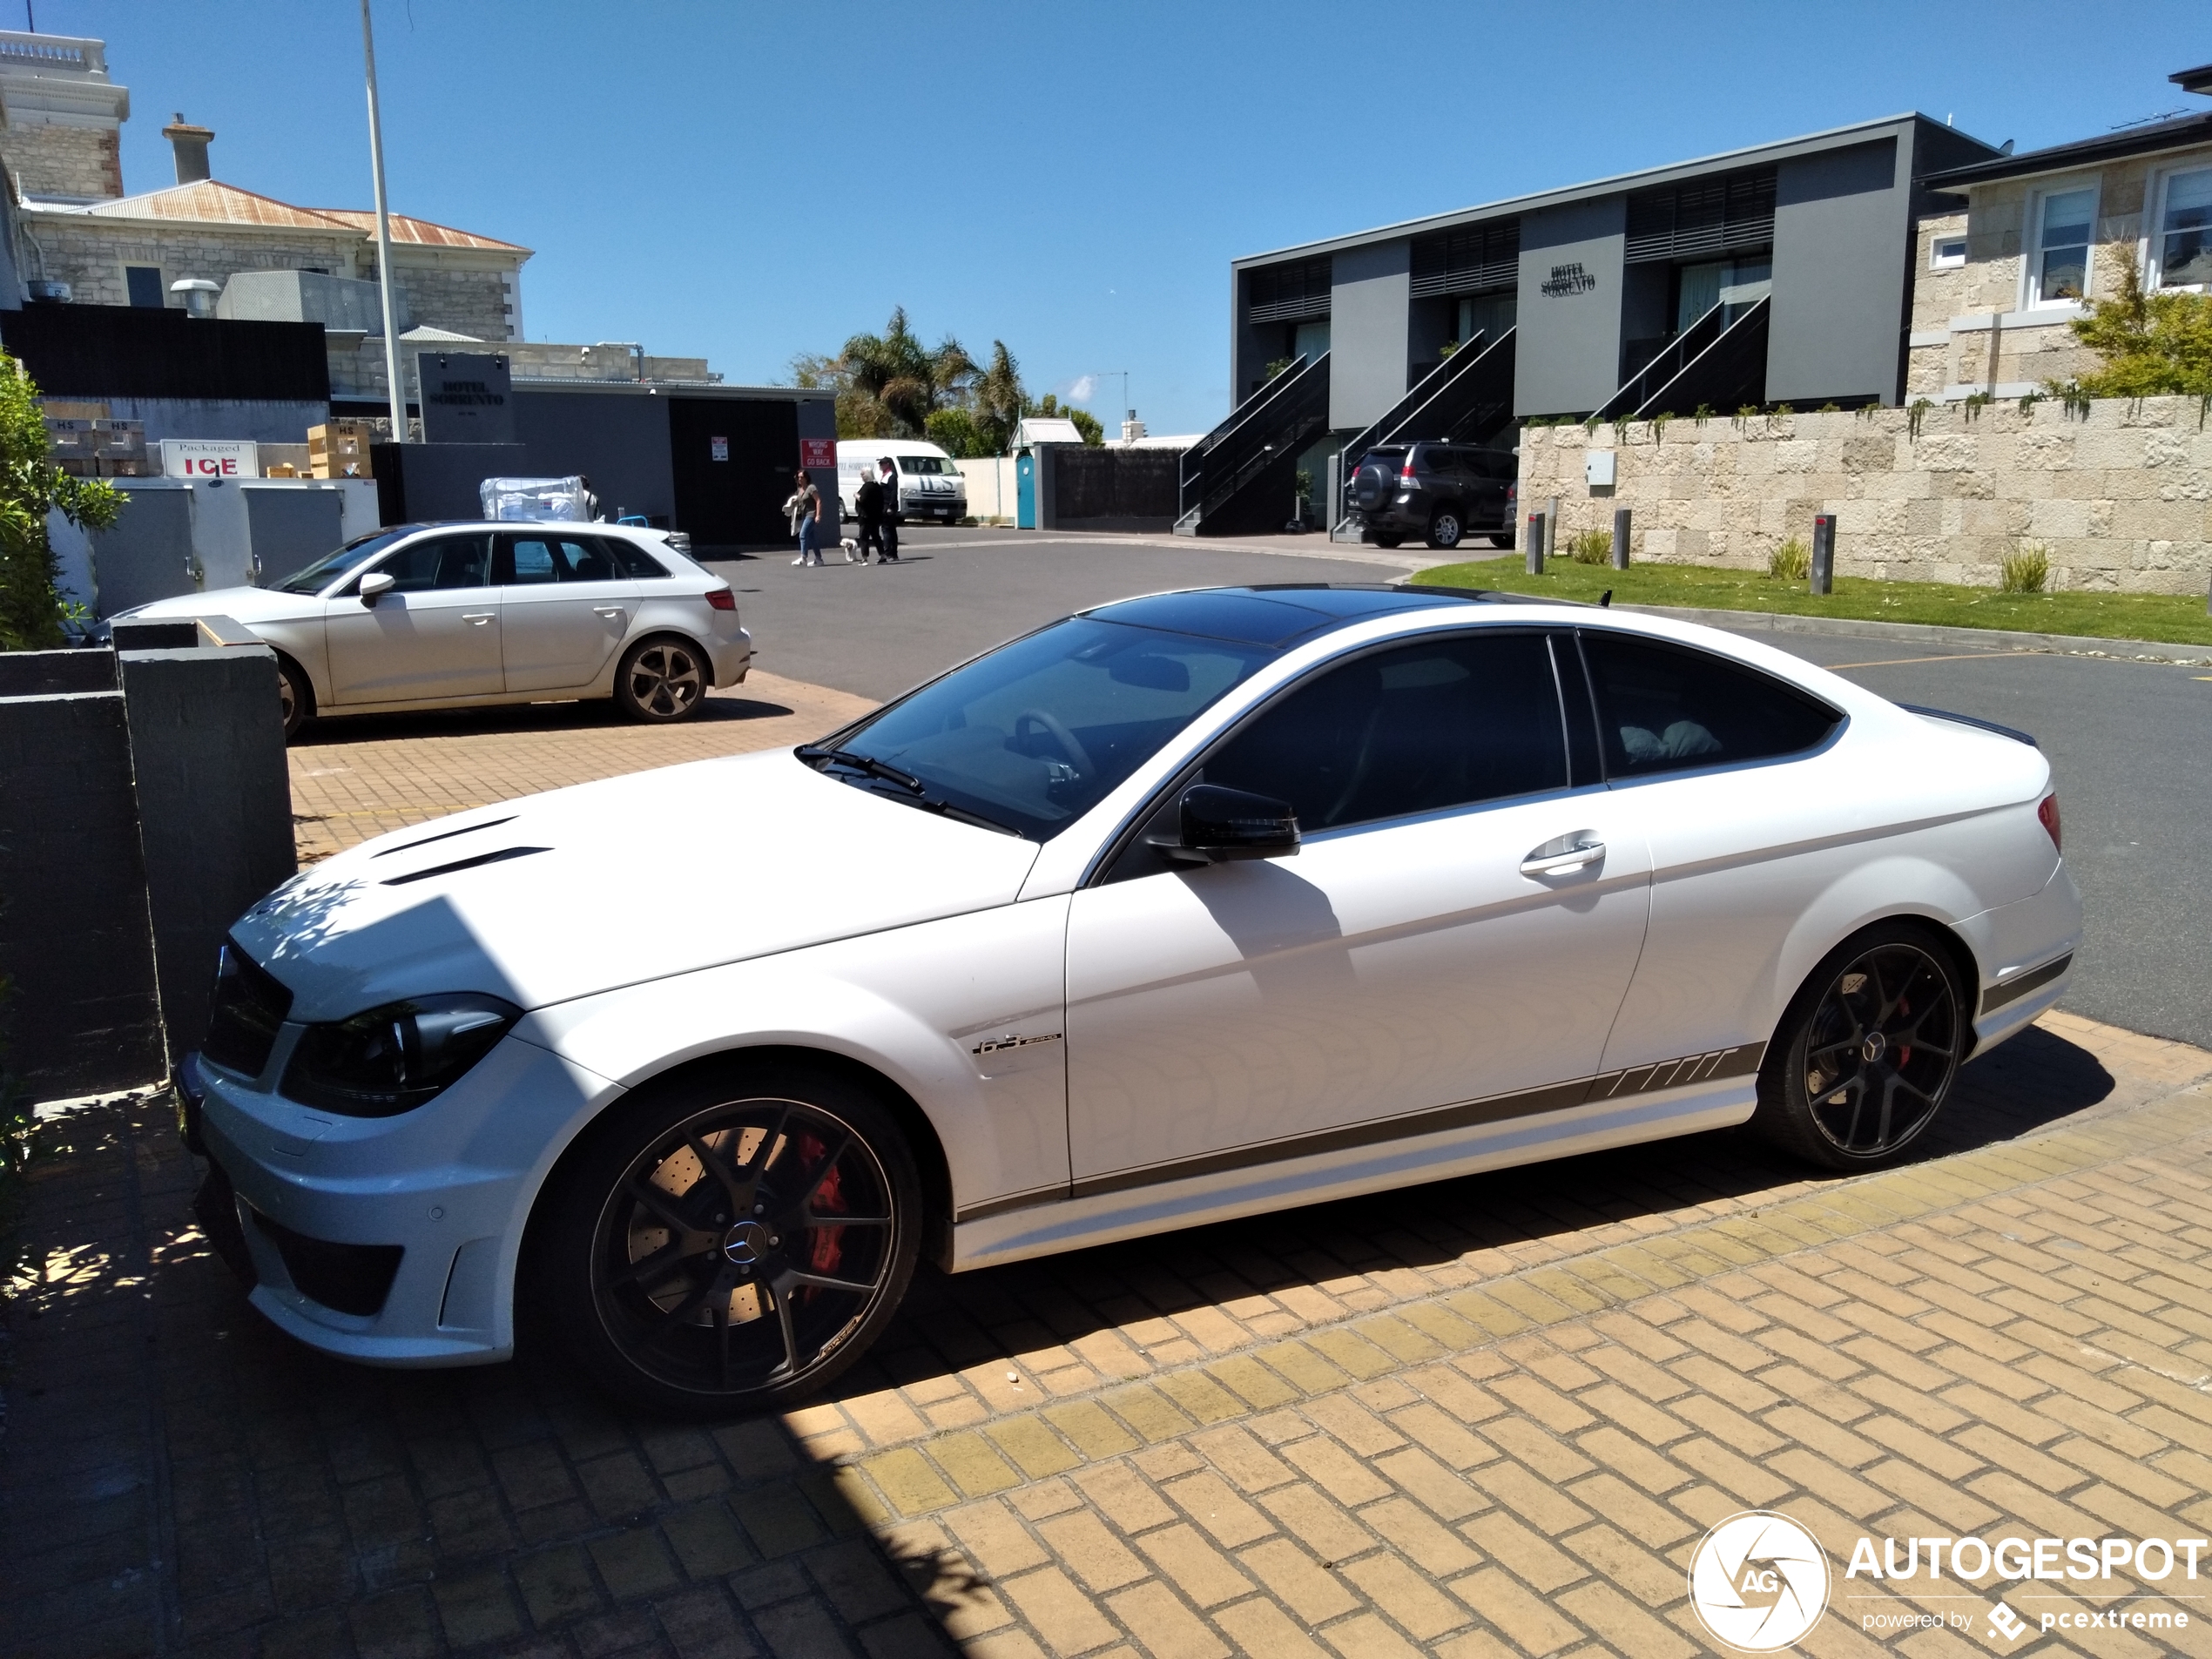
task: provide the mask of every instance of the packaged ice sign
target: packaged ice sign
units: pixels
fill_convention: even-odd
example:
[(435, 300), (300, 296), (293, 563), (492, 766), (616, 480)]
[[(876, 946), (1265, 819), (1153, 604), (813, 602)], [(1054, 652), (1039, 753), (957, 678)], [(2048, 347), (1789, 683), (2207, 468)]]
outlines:
[(714, 435), (710, 438), (711, 460), (718, 462), (726, 462), (729, 459), (730, 450), (729, 439), (723, 435)]
[(801, 438), (800, 442), (800, 465), (808, 470), (826, 469), (833, 471), (837, 467), (836, 443), (834, 438)]
[(260, 477), (257, 442), (251, 441), (167, 440), (161, 441), (164, 476), (205, 480)]

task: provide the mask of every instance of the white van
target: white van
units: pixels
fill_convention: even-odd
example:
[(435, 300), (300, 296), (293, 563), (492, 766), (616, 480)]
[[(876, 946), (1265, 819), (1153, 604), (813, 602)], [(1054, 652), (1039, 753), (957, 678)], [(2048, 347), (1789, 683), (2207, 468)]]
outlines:
[(874, 471), (880, 458), (889, 457), (897, 471), (895, 502), (890, 505), (900, 523), (927, 522), (957, 523), (968, 516), (965, 482), (955, 461), (937, 445), (927, 442), (892, 439), (840, 439), (838, 443), (838, 487), (842, 514), (855, 516), (854, 495), (865, 470)]

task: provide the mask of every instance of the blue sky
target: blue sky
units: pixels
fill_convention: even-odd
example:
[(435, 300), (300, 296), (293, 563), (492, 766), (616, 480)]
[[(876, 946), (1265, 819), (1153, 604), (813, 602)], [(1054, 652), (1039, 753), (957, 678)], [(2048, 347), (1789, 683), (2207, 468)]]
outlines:
[[(1227, 408), (1228, 260), (1239, 254), (1917, 108), (1993, 142), (2056, 143), (2163, 111), (2208, 105), (2167, 84), (2167, 74), (2212, 59), (2212, 11), (2199, 0), (2093, 3), (1615, 3), (1608, 0), (1508, 5), (1155, 4), (664, 3), (658, 0), (374, 0), (393, 206), (536, 248), (523, 275), (524, 327), (532, 340), (642, 340), (652, 352), (705, 355), (733, 382), (782, 380), (794, 352), (832, 349), (902, 302), (924, 335), (954, 334), (979, 356), (1003, 338), (1039, 393), (1121, 368), (1153, 432), (1204, 429)], [(176, 110), (215, 130), (214, 176), (303, 206), (370, 204), (357, 7), (351, 0), (207, 0), (184, 9), (139, 0), (32, 0), (41, 30), (105, 37), (112, 75), (132, 92), (123, 154), (126, 189), (155, 189), (174, 178), (161, 127)], [(1121, 382), (1107, 379), (1093, 404), (1111, 421)], [(22, 28), (24, 0), (0, 0), (0, 25)]]

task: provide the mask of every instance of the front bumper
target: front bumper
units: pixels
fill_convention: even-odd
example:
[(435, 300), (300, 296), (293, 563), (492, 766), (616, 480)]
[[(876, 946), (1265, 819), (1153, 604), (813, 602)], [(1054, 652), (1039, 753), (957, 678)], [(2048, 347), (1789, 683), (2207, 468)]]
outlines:
[(541, 1048), (509, 1036), (445, 1093), (415, 1112), (383, 1119), (348, 1118), (302, 1107), (273, 1092), (298, 1029), (287, 1026), (261, 1080), (246, 1080), (187, 1057), (175, 1080), (185, 1141), (212, 1164), (201, 1215), (211, 1244), (253, 1282), (249, 1300), (276, 1325), (314, 1348), (357, 1360), (391, 1366), (451, 1366), (496, 1362), (512, 1354), (515, 1277), (523, 1228), (552, 1160), (578, 1127), (620, 1092), (616, 1085)]

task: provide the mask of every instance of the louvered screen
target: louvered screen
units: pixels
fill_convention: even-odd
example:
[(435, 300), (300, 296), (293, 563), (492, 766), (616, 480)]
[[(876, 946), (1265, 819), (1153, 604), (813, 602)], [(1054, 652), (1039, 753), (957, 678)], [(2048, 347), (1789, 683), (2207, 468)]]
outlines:
[(1630, 263), (1666, 261), (1769, 246), (1772, 242), (1776, 196), (1776, 174), (1770, 169), (1730, 175), (1630, 197), (1629, 203), (1625, 258)]
[(1518, 219), (1474, 226), (1415, 241), (1412, 253), (1411, 294), (1416, 298), (1462, 294), (1514, 287), (1518, 280), (1520, 226)]
[(1332, 278), (1332, 260), (1324, 258), (1256, 269), (1248, 273), (1248, 320), (1256, 323), (1324, 317), (1329, 315)]

